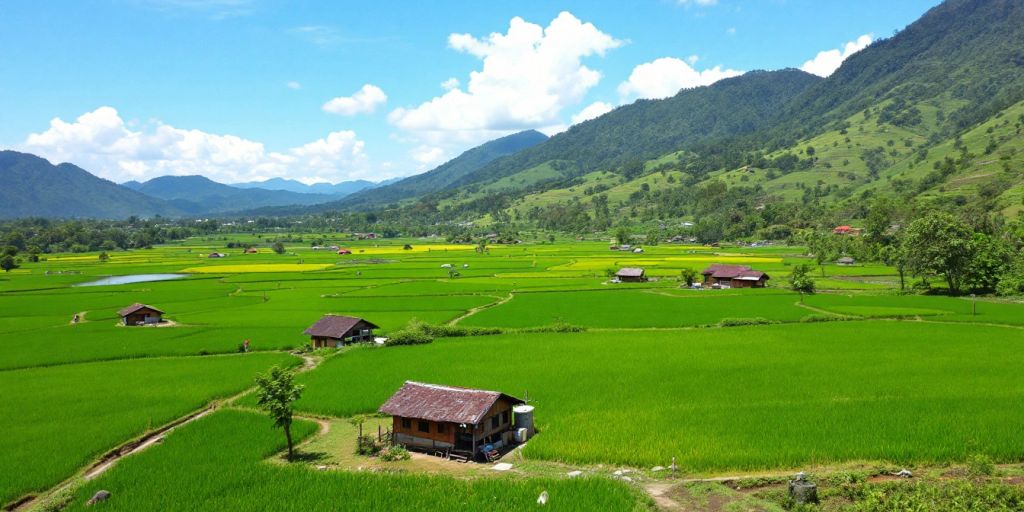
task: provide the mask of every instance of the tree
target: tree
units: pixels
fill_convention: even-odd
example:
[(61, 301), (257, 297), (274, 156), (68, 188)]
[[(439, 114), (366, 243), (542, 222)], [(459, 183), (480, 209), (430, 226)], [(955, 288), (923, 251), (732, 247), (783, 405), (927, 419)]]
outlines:
[(286, 437), (288, 448), (288, 459), (292, 460), (294, 453), (294, 446), (290, 430), (293, 420), (293, 414), (292, 403), (300, 398), (304, 386), (295, 384), (293, 371), (274, 366), (267, 374), (261, 374), (256, 376), (257, 390), (257, 402), (260, 407), (268, 412), (274, 421), (274, 426), (283, 429)]
[(630, 232), (624, 227), (620, 227), (616, 230), (615, 237), (618, 244), (621, 245), (629, 244), (632, 238)]
[(907, 267), (907, 255), (906, 250), (901, 241), (897, 241), (890, 245), (883, 246), (880, 251), (880, 258), (884, 264), (895, 267), (900, 279), (900, 290), (905, 291), (905, 275)]
[(6, 256), (0, 257), (0, 266), (5, 272), (9, 272), (10, 270), (18, 268), (19, 266), (16, 262), (13, 256), (9, 255), (4, 255)]
[(802, 303), (804, 294), (813, 294), (815, 291), (815, 284), (813, 280), (810, 276), (810, 267), (804, 263), (793, 268), (789, 280), (791, 289), (796, 292), (800, 293)]
[(285, 253), (285, 247), (283, 243), (281, 242), (275, 242), (271, 247), (271, 248), (275, 253), (280, 255)]
[(691, 268), (683, 268), (680, 274), (682, 279), (686, 282), (687, 287), (692, 287), (698, 276), (699, 275), (697, 271)]
[(996, 290), (999, 282), (1006, 274), (1012, 262), (1013, 254), (1010, 245), (1001, 239), (982, 233), (975, 233), (971, 242), (971, 259), (964, 280), (964, 286), (972, 292), (991, 292)]
[(1018, 254), (1014, 261), (1007, 270), (997, 286), (997, 294), (1005, 296), (1024, 294), (1024, 255)]
[(960, 292), (972, 261), (973, 232), (963, 221), (949, 214), (940, 212), (932, 212), (910, 224), (905, 232), (904, 245), (908, 259), (908, 269), (914, 275), (921, 276), (930, 273), (941, 274), (945, 278), (950, 292), (956, 294)]
[(825, 263), (834, 260), (837, 255), (837, 246), (834, 235), (817, 232), (811, 232), (806, 238), (808, 249), (813, 256), (821, 271), (822, 277), (825, 277)]
[(107, 252), (105, 251), (104, 251), (100, 253), (98, 257), (101, 262), (105, 262), (109, 260), (110, 258)]

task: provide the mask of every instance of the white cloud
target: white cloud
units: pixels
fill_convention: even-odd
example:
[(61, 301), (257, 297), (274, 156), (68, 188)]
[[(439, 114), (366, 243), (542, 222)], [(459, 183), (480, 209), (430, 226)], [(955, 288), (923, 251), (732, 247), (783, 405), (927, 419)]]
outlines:
[(456, 77), (451, 77), (440, 84), (443, 90), (449, 91), (459, 87), (460, 82)]
[(310, 143), (280, 152), (268, 151), (262, 143), (231, 135), (213, 134), (194, 129), (182, 129), (154, 120), (137, 129), (122, 119), (116, 109), (105, 106), (81, 115), (72, 123), (55, 117), (47, 130), (29, 135), (19, 149), (38, 154), (55, 162), (71, 162), (101, 177), (120, 182), (131, 179), (144, 180), (163, 175), (183, 175), (200, 174), (216, 181), (228, 183), (280, 177), (290, 177), (309, 182), (369, 178), (380, 179), (369, 168), (364, 144), (353, 131), (337, 131)]
[(689, 5), (704, 6), (710, 6), (718, 4), (718, 0), (677, 0), (678, 4), (689, 6)]
[(730, 27), (726, 29), (726, 33), (731, 36), (735, 35), (737, 33), (737, 29), (734, 27)]
[(479, 38), (469, 34), (451, 34), (448, 40), (450, 48), (482, 59), (481, 70), (471, 72), (465, 88), (455, 86), (443, 94), (415, 107), (394, 109), (389, 116), (390, 122), (416, 139), (435, 146), (442, 143), (471, 144), (522, 129), (555, 125), (561, 122), (560, 115), (565, 108), (579, 103), (588, 91), (600, 81), (601, 74), (581, 63), (584, 58), (595, 55), (601, 56), (622, 43), (589, 23), (584, 23), (568, 12), (561, 12), (546, 28), (517, 17), (512, 19), (506, 33), (495, 33)]
[(332, 113), (344, 116), (351, 116), (363, 113), (373, 113), (379, 105), (386, 103), (387, 99), (387, 95), (377, 86), (370, 84), (364, 84), (362, 88), (351, 96), (347, 97), (337, 97), (330, 100), (323, 105), (322, 109), (326, 112)]
[(425, 169), (433, 167), (442, 162), (445, 156), (445, 152), (442, 148), (428, 145), (422, 145), (415, 148), (410, 152), (410, 156), (418, 163), (421, 169)]
[(853, 54), (865, 48), (871, 44), (873, 40), (873, 34), (865, 34), (852, 41), (847, 42), (843, 47), (819, 52), (814, 59), (806, 61), (799, 69), (820, 76), (825, 77), (829, 76), (841, 66), (842, 62)]
[(628, 80), (619, 85), (618, 92), (624, 102), (636, 98), (656, 99), (669, 97), (674, 95), (683, 89), (709, 85), (722, 79), (741, 75), (743, 72), (730, 69), (723, 69), (719, 66), (701, 71), (696, 70), (683, 60), (671, 57), (666, 57), (636, 66), (633, 70)]
[(286, 83), (286, 86), (290, 89), (294, 90), (298, 90), (302, 88), (302, 84), (296, 81), (290, 81)]
[(571, 117), (571, 123), (574, 125), (600, 116), (613, 110), (613, 105), (605, 102), (599, 101), (592, 103), (579, 112)]
[(695, 54), (694, 54), (692, 55), (691, 55), (686, 59), (688, 63), (692, 66), (696, 64), (699, 60), (699, 56)]

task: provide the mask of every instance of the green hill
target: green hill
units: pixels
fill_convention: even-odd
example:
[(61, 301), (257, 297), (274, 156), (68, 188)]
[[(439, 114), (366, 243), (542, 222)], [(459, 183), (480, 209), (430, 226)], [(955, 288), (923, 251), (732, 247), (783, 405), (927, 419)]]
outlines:
[(0, 188), (0, 217), (9, 218), (38, 216), (56, 218), (123, 218), (133, 215), (149, 217), (157, 215), (174, 216), (183, 213), (170, 204), (97, 177), (72, 164), (64, 163), (55, 166), (46, 160), (34, 155), (12, 151), (0, 151), (0, 178), (3, 184)]
[(202, 176), (162, 176), (137, 185), (134, 190), (156, 198), (166, 200), (176, 208), (189, 214), (210, 214), (241, 211), (255, 208), (294, 205), (310, 205), (328, 202), (337, 199), (334, 195), (302, 193), (280, 190), (270, 190), (259, 188), (239, 188), (215, 182)]

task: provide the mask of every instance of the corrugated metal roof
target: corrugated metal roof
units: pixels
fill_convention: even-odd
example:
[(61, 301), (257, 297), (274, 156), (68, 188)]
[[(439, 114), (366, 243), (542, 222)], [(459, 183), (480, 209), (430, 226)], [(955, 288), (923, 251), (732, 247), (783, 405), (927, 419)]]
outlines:
[(525, 403), (521, 400), (500, 392), (406, 381), (406, 383), (380, 407), (379, 412), (395, 416), (439, 422), (474, 424), (480, 423), (488, 411), (499, 399), (504, 398), (516, 404)]
[(161, 314), (164, 312), (152, 306), (140, 303), (135, 303), (131, 305), (118, 311), (119, 315), (123, 317), (129, 315), (138, 311), (142, 309), (149, 309)]
[(645, 270), (641, 268), (622, 268), (617, 272), (617, 276), (622, 277), (643, 277), (645, 273)]
[(361, 318), (338, 315), (326, 315), (304, 331), (304, 334), (312, 336), (334, 338), (341, 338), (360, 322), (364, 322), (373, 328), (378, 328), (380, 327)]

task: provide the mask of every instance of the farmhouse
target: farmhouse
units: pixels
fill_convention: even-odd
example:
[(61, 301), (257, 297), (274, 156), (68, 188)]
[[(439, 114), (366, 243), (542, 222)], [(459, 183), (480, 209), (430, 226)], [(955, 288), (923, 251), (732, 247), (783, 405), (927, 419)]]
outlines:
[(321, 319), (305, 330), (304, 334), (311, 336), (312, 348), (339, 347), (347, 343), (373, 340), (373, 329), (378, 329), (378, 326), (361, 318), (338, 315), (325, 315)]
[[(379, 408), (379, 412), (391, 415), (393, 419), (393, 439), (395, 443), (413, 449), (441, 450), (466, 454), (476, 459), (477, 454), (487, 456), (482, 450), (489, 445), (494, 450), (499, 451), (517, 439), (524, 442), (529, 433), (513, 432), (513, 408), (524, 401), (501, 392), (480, 390), (408, 381)], [(532, 408), (524, 407), (517, 412), (519, 427), (532, 432)]]
[(246, 254), (257, 254), (258, 252), (258, 250), (256, 248), (252, 247), (248, 248), (243, 252)]
[(862, 230), (860, 228), (856, 228), (846, 225), (842, 225), (834, 228), (833, 233), (838, 235), (842, 235), (859, 236)]
[(338, 255), (351, 255), (352, 253), (352, 251), (348, 249), (339, 249), (337, 252)]
[(646, 282), (645, 270), (642, 268), (621, 268), (616, 274), (616, 276), (620, 282)]
[(211, 258), (222, 258), (227, 256), (226, 254), (217, 252), (212, 252), (214, 253), (211, 253), (206, 257)]
[(855, 265), (856, 261), (854, 258), (848, 256), (843, 256), (845, 257), (842, 257), (837, 260), (837, 264), (845, 266)]
[(129, 326), (153, 324), (159, 323), (163, 321), (162, 316), (164, 312), (154, 307), (144, 304), (136, 303), (117, 311), (124, 325)]
[(702, 273), (704, 277), (704, 286), (709, 286), (723, 288), (763, 288), (770, 277), (763, 272), (754, 270), (748, 266), (719, 264), (713, 264), (704, 270)]

